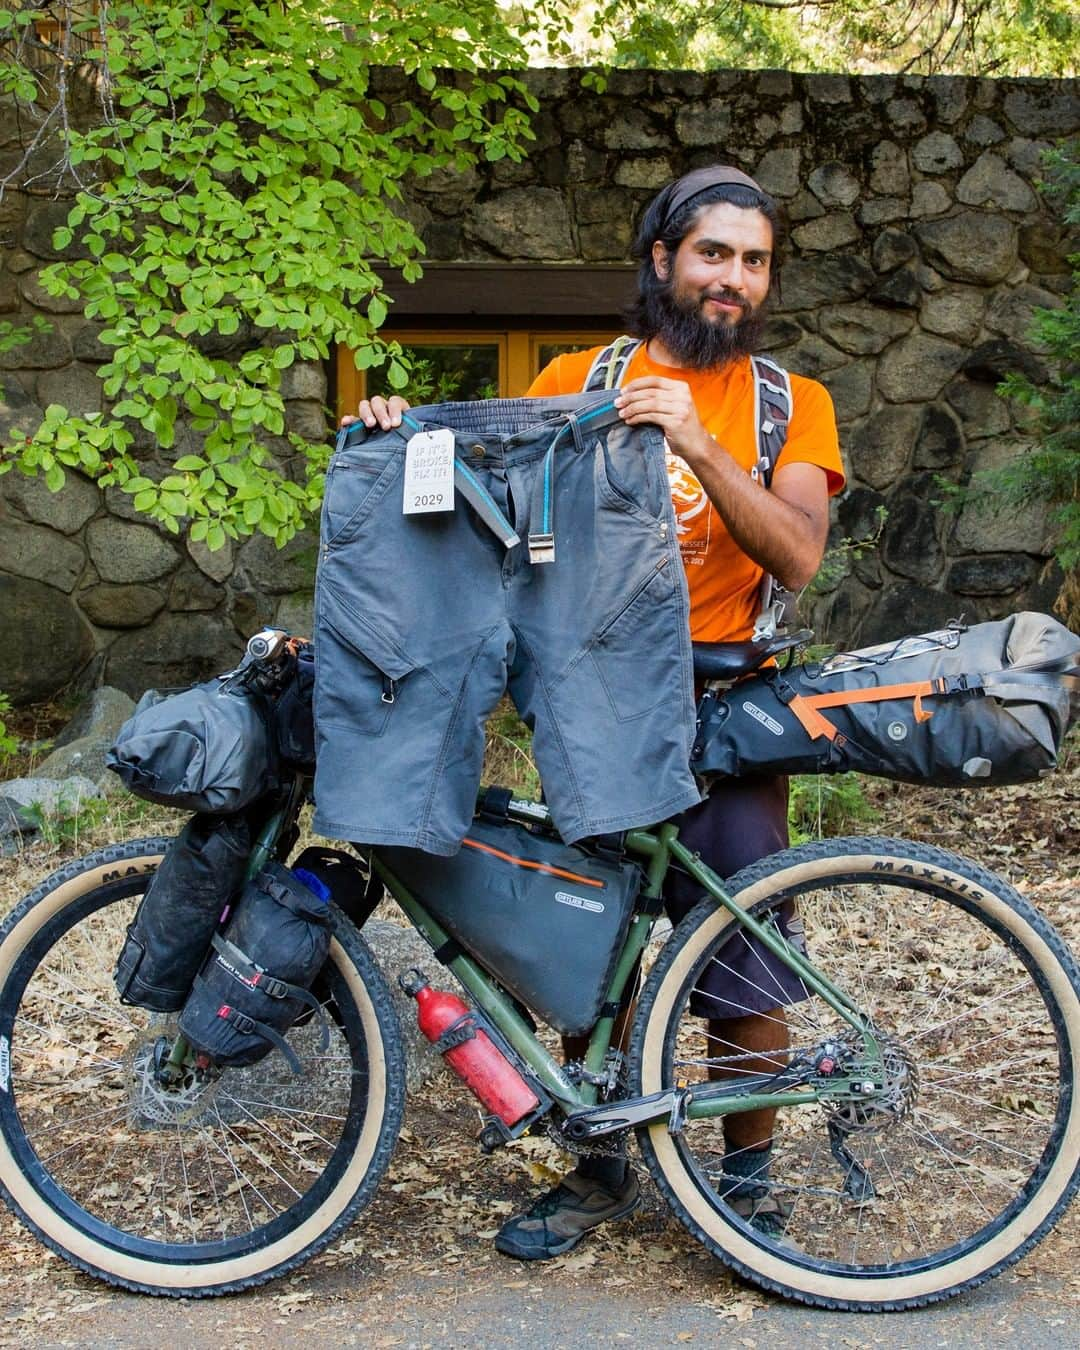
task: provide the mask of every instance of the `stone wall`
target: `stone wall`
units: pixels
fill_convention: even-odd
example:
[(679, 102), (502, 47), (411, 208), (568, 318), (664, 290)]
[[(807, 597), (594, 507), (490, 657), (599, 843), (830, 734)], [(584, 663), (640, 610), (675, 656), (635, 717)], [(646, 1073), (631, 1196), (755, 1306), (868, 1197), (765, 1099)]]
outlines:
[[(636, 218), (654, 191), (675, 174), (721, 158), (742, 165), (785, 204), (793, 229), (767, 345), (792, 370), (824, 380), (836, 403), (850, 486), (835, 508), (837, 537), (863, 535), (881, 504), (889, 511), (882, 543), (811, 607), (814, 624), (834, 642), (865, 642), (928, 628), (962, 612), (973, 619), (1051, 604), (1061, 579), (1048, 558), (1045, 511), (943, 513), (936, 479), (964, 482), (975, 469), (1000, 464), (1029, 445), (1023, 410), (998, 398), (993, 386), (1011, 368), (1042, 378), (1044, 365), (1026, 337), (1033, 307), (1059, 305), (1070, 283), (1064, 230), (1035, 190), (1043, 147), (1080, 127), (1077, 82), (791, 75), (784, 72), (620, 73), (602, 96), (582, 89), (578, 71), (544, 71), (529, 76), (542, 105), (530, 158), (417, 183), (407, 207), (434, 261), (625, 261)], [(0, 480), (0, 603), (20, 652), (0, 655), (0, 686), (23, 698), (41, 696), (76, 678), (138, 690), (219, 668), (258, 622), (305, 623), (314, 563), (312, 540), (297, 540), (281, 556), (262, 538), (212, 556), (139, 521), (124, 498), (73, 478), (55, 499), (39, 483), (11, 474)], [(0, 276), (0, 314), (45, 314), (54, 329), (0, 359), (0, 432), (32, 425), (46, 403), (99, 407), (94, 367), (105, 355), (75, 306), (45, 297), (36, 279), (64, 204), (12, 195), (0, 207), (6, 257)], [(290, 419), (297, 430), (319, 428), (326, 385), (322, 370), (289, 371)], [(384, 70), (375, 82), (390, 102), (403, 76)]]

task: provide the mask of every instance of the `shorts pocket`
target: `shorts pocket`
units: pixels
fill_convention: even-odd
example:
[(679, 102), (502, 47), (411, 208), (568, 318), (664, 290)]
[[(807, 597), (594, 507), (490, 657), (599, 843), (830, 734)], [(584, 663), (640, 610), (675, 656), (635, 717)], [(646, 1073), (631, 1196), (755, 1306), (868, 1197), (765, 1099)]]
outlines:
[(628, 428), (613, 427), (605, 438), (598, 439), (595, 449), (595, 469), (594, 478), (598, 499), (614, 509), (646, 519), (651, 523), (660, 520), (666, 511), (669, 494), (666, 473), (662, 471), (662, 451), (659, 433), (640, 429), (633, 435)]
[(400, 441), (375, 441), (369, 446), (360, 446), (333, 457), (327, 475), (320, 530), (323, 544), (329, 547), (341, 546), (353, 539), (370, 513), (403, 471), (404, 457)]
[(400, 646), (347, 605), (327, 586), (320, 593), (316, 631), (316, 681), (314, 702), (316, 730), (334, 725), (368, 736), (381, 736), (386, 730), (418, 665)]
[(599, 629), (589, 645), (587, 656), (618, 722), (644, 717), (665, 702), (671, 703), (673, 716), (679, 716), (681, 681), (680, 656), (675, 625), (679, 618), (673, 610), (674, 582), (671, 559), (665, 556), (635, 589), (626, 603)]

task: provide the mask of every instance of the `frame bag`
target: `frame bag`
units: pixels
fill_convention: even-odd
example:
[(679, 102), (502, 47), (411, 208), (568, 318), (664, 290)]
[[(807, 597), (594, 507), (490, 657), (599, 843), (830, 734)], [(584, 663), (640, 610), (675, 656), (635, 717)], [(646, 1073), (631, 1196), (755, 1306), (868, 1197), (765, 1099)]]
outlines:
[[(251, 879), (241, 895), (223, 932), (213, 935), (212, 946), (179, 1017), (179, 1028), (195, 1048), (219, 1067), (252, 1065), (277, 1047), (298, 1075), (302, 1072), (300, 1061), (283, 1036), (307, 1008), (322, 1019), (320, 1005), (309, 989), (327, 958), (332, 931), (328, 890), (315, 876), (270, 862)], [(323, 1020), (323, 1049), (328, 1045), (327, 1027)]]
[(763, 671), (724, 691), (707, 690), (701, 701), (691, 766), (702, 777), (732, 778), (751, 773), (834, 773), (852, 770), (907, 782), (950, 787), (993, 786), (1031, 781), (1054, 769), (1066, 731), (1080, 709), (1080, 639), (1052, 618), (1027, 611), (1001, 621), (966, 627), (958, 623), (941, 630), (787, 669)]
[[(475, 819), (459, 853), (452, 858), (434, 857), (412, 849), (378, 848), (375, 854), (419, 899), (456, 942), (496, 976), (505, 989), (556, 1030), (568, 1035), (588, 1032), (601, 1015), (608, 988), (629, 924), (642, 876), (639, 866), (615, 855), (605, 856), (509, 821), (480, 817)], [(444, 961), (453, 959), (453, 951), (439, 954)]]

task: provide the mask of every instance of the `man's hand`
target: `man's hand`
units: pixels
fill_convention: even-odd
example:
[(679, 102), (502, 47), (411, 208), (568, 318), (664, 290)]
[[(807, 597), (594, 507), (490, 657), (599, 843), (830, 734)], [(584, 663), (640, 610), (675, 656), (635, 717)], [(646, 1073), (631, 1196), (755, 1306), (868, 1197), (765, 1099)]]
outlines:
[(672, 451), (684, 460), (691, 469), (715, 449), (715, 443), (705, 430), (696, 411), (689, 386), (683, 381), (661, 377), (647, 376), (630, 381), (621, 388), (615, 399), (620, 417), (630, 425), (653, 423), (661, 428)]
[(342, 417), (339, 425), (343, 428), (361, 420), (369, 429), (378, 425), (383, 431), (400, 426), (403, 413), (410, 408), (408, 401), (394, 394), (389, 399), (376, 395), (372, 399), (360, 401), (357, 416), (347, 415)]

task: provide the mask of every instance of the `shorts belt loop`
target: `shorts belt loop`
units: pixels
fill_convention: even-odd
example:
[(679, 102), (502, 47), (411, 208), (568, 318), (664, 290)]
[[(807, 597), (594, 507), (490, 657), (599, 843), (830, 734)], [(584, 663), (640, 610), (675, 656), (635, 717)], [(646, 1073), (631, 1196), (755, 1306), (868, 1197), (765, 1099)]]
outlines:
[(570, 414), (567, 419), (569, 423), (574, 442), (575, 450), (580, 453), (584, 453), (586, 447), (579, 421), (576, 414)]

